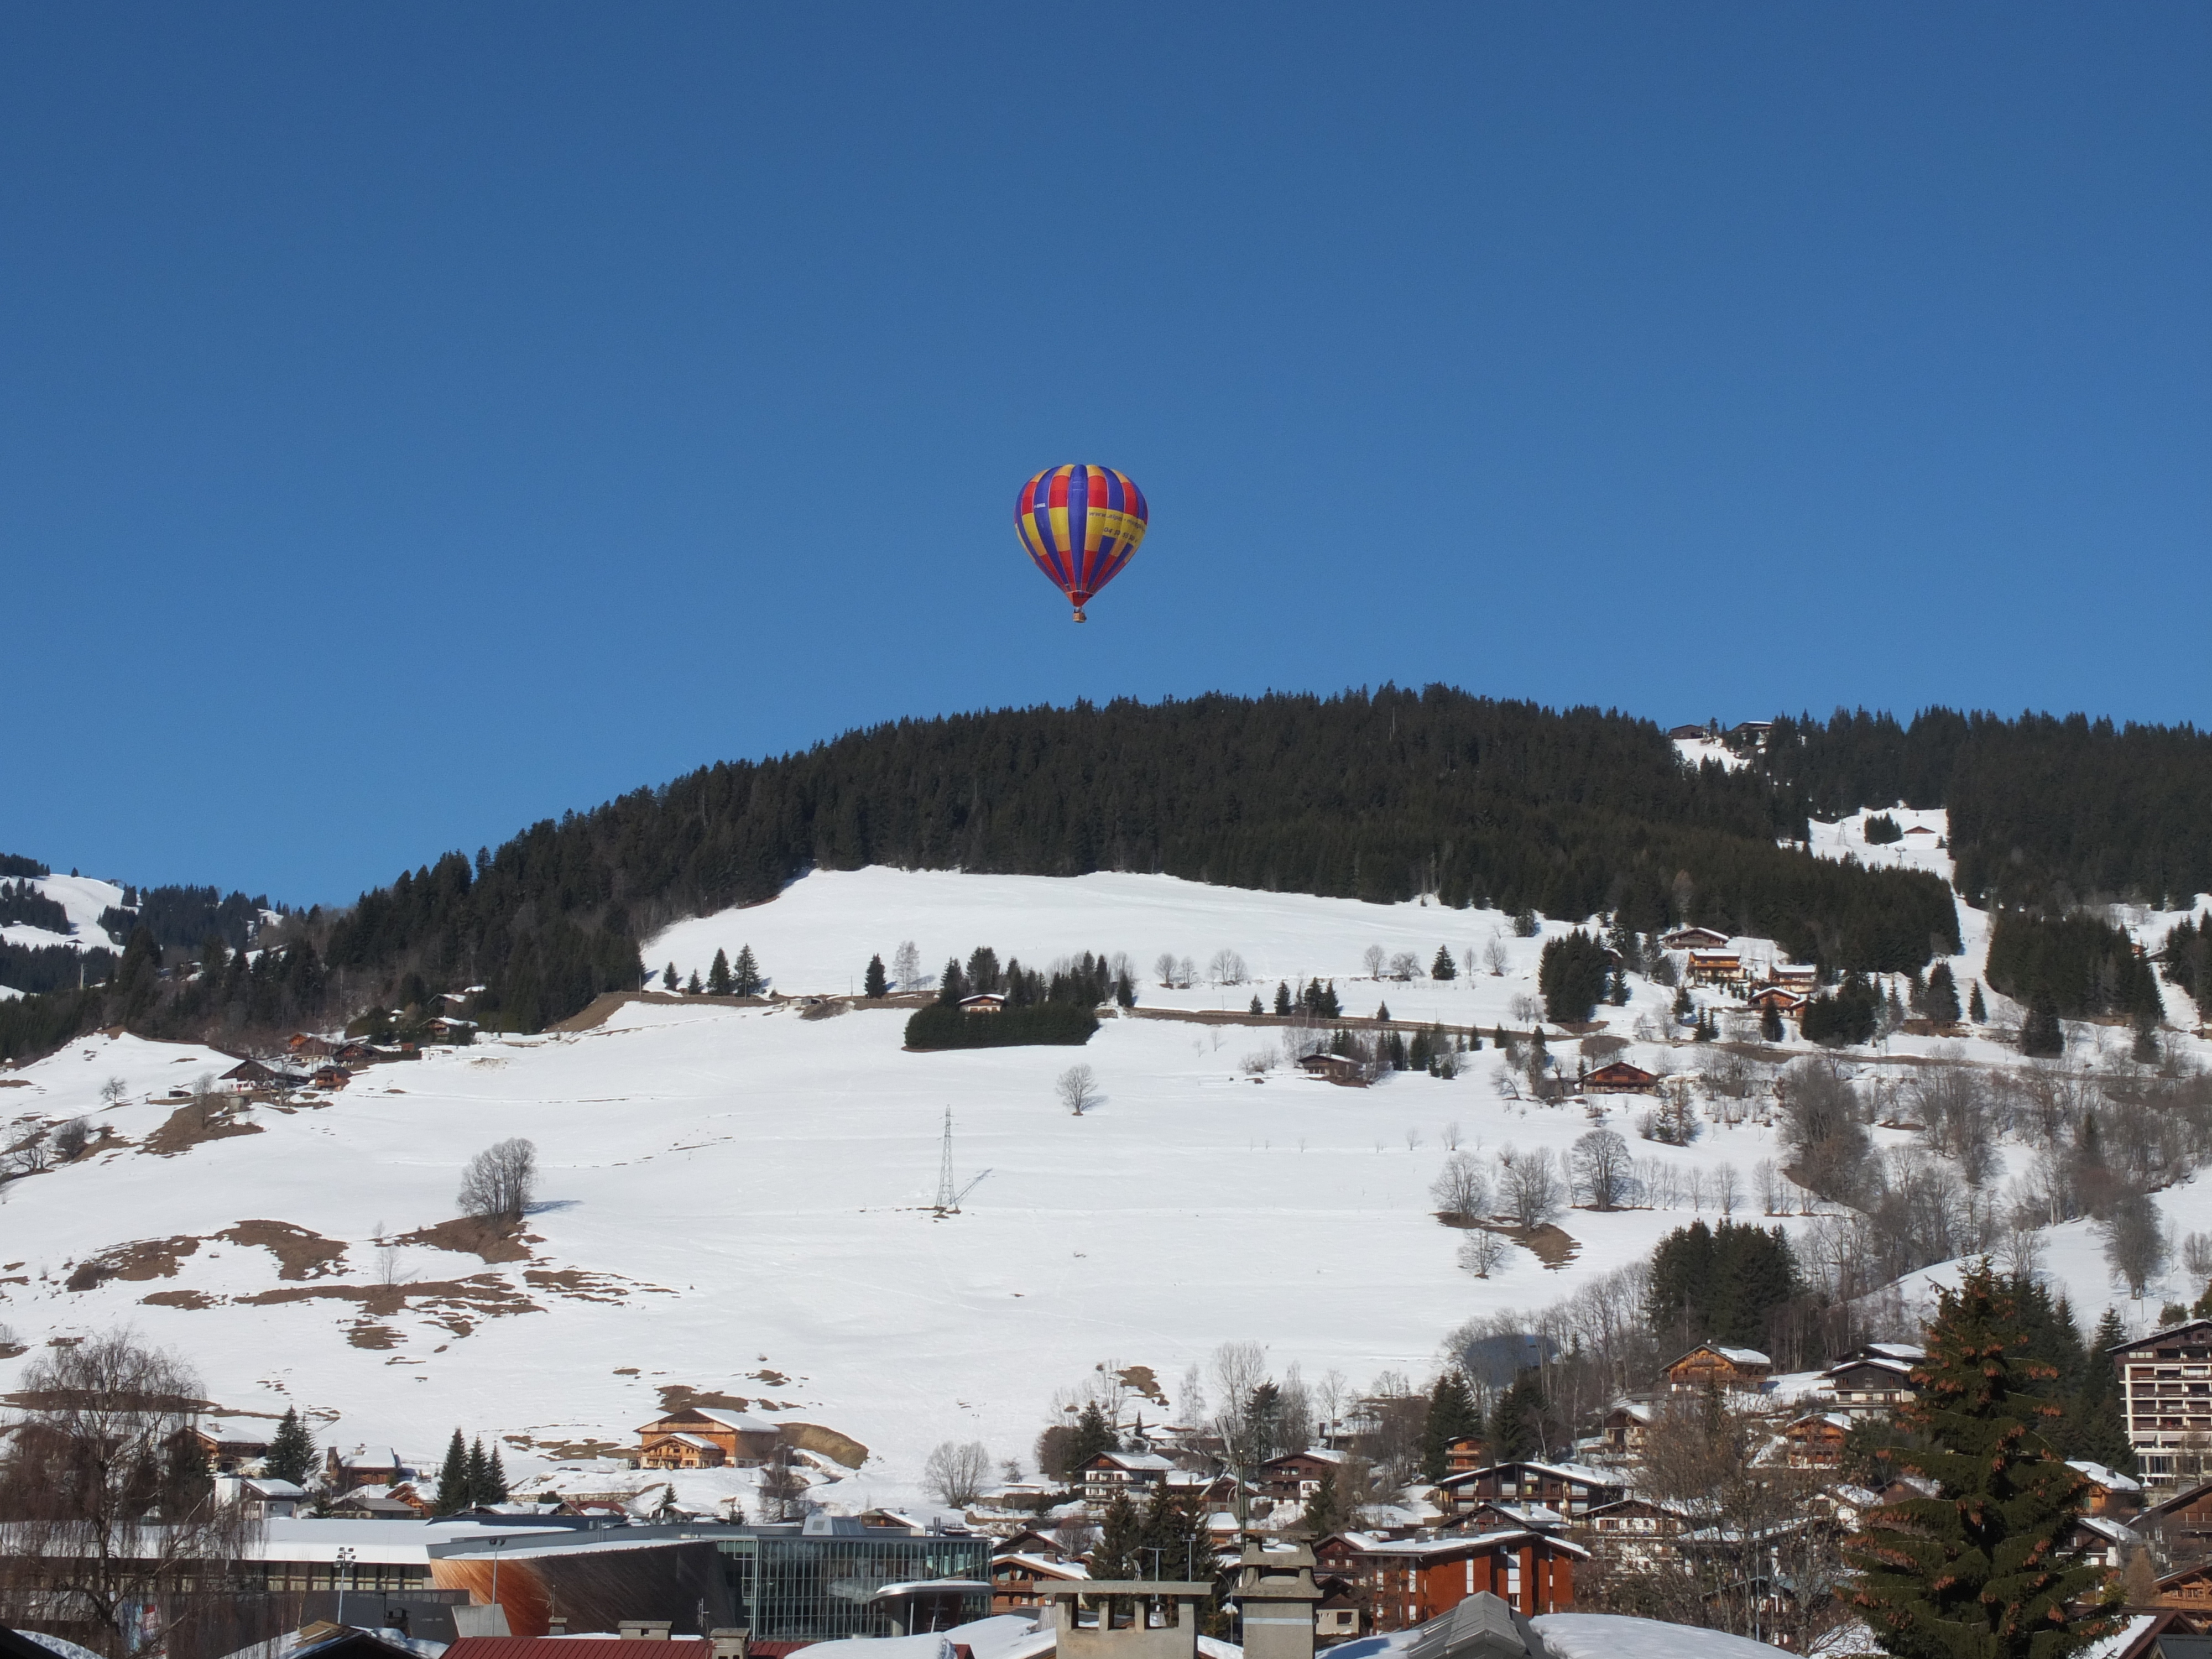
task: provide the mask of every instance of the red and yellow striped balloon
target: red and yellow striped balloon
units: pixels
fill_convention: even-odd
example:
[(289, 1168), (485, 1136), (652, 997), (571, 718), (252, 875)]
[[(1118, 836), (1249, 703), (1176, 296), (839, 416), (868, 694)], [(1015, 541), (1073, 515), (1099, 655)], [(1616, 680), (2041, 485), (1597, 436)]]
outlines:
[(1140, 544), (1148, 526), (1148, 509), (1143, 495), (1127, 476), (1104, 467), (1072, 464), (1048, 470), (1031, 478), (1018, 495), (1015, 524), (1024, 547), (1038, 568), (1070, 598), (1076, 623), (1085, 621), (1085, 604), (1121, 571)]

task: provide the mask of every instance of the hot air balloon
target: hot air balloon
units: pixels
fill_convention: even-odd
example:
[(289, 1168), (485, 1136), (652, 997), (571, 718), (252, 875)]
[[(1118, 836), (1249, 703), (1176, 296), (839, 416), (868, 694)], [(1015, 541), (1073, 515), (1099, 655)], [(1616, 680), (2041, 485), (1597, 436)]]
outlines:
[(1070, 598), (1075, 623), (1085, 622), (1085, 604), (1122, 569), (1144, 538), (1149, 513), (1142, 493), (1127, 476), (1102, 466), (1071, 465), (1041, 471), (1024, 486), (1018, 498), (1015, 524), (1024, 547), (1039, 568)]

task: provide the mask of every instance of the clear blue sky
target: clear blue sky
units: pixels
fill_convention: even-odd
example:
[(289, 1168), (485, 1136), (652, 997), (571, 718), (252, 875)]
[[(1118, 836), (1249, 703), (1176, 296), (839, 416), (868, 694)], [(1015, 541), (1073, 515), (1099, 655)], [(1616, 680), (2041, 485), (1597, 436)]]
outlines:
[[(719, 758), (770, 754), (884, 718), (1036, 702), (1448, 680), (1484, 692), (1684, 719), (1941, 702), (2206, 723), (2212, 477), (2212, 9), (2202, 4), (1501, 4), (1377, 7), (14, 4), (0, 18), (0, 540), (8, 742), (0, 754), (0, 847), (122, 878), (235, 884), (299, 902), (341, 900), (411, 864)], [(1151, 538), (1079, 629), (1015, 542), (1012, 493), (1033, 471), (1077, 459), (1130, 472), (1152, 503)]]

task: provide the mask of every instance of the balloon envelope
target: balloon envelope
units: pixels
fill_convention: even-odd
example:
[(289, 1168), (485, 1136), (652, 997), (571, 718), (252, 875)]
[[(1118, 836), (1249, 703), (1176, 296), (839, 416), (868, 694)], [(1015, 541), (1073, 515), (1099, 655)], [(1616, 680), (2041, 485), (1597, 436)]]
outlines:
[(1127, 476), (1103, 467), (1073, 464), (1042, 471), (1024, 485), (1017, 501), (1016, 525), (1024, 545), (1039, 568), (1070, 598), (1076, 622), (1085, 621), (1084, 605), (1121, 570), (1143, 539), (1148, 525), (1148, 509), (1142, 494)]

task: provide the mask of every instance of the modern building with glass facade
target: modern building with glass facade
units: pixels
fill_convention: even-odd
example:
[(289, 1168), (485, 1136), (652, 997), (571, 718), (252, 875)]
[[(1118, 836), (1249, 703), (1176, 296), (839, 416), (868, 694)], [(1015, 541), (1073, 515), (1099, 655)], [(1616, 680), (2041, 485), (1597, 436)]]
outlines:
[(817, 1515), (801, 1524), (710, 1529), (731, 1570), (730, 1588), (738, 1624), (763, 1640), (828, 1640), (944, 1629), (989, 1613), (991, 1540), (988, 1537), (924, 1534), (865, 1526), (856, 1520)]

